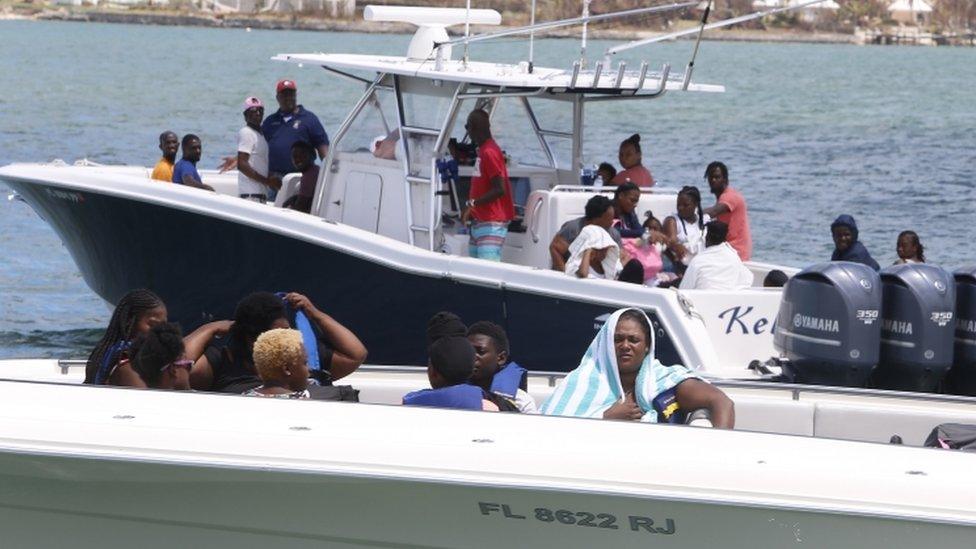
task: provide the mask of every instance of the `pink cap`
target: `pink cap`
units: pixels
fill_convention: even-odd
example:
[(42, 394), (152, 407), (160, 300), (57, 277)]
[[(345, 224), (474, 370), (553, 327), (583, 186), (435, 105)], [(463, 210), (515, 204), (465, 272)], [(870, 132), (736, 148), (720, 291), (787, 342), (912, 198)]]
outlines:
[(245, 98), (243, 105), (243, 110), (246, 111), (252, 108), (263, 108), (264, 106), (262, 102), (259, 98), (252, 96)]

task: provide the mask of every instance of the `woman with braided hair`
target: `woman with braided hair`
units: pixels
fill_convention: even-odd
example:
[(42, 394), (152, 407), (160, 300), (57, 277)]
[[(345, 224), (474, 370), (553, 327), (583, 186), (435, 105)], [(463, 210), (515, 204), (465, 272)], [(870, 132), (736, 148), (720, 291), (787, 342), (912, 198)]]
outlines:
[(139, 375), (128, 364), (120, 365), (121, 359), (126, 358), (128, 348), (133, 339), (148, 332), (152, 327), (167, 320), (167, 310), (165, 304), (157, 295), (147, 289), (137, 289), (129, 292), (119, 300), (104, 334), (87, 360), (85, 384), (105, 384), (139, 386), (146, 387)]
[(705, 226), (711, 219), (703, 210), (701, 203), (701, 197), (699, 189), (694, 186), (685, 186), (678, 193), (676, 203), (676, 212), (664, 219), (664, 232), (668, 239), (668, 252), (676, 267), (676, 272), (683, 272), (684, 268), (696, 254), (704, 249)]
[[(87, 362), (85, 383), (104, 385), (104, 384), (146, 388), (147, 384), (129, 361), (130, 347), (134, 340), (149, 333), (152, 328), (166, 322), (168, 314), (165, 304), (155, 293), (146, 289), (137, 289), (129, 292), (119, 300), (104, 335), (90, 355)], [(202, 326), (183, 339), (187, 359), (195, 360), (202, 355), (205, 348), (215, 336), (225, 334), (233, 324), (229, 321), (215, 321)]]

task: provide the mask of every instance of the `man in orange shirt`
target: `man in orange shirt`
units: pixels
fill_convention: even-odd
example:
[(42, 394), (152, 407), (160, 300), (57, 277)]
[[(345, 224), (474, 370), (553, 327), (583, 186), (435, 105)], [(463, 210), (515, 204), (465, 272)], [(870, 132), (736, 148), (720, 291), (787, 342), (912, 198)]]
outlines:
[(177, 134), (171, 131), (166, 131), (159, 135), (159, 147), (162, 152), (162, 158), (158, 161), (153, 170), (150, 179), (168, 182), (172, 182), (172, 177), (177, 154), (180, 144)]
[(705, 171), (705, 175), (711, 191), (716, 197), (717, 201), (714, 206), (704, 209), (705, 214), (728, 225), (727, 241), (736, 251), (742, 261), (747, 261), (751, 258), (752, 246), (746, 203), (742, 195), (730, 186), (728, 176), (728, 169), (724, 163), (715, 161), (709, 164)]
[(515, 214), (511, 186), (503, 153), (491, 135), (489, 115), (485, 110), (475, 109), (469, 115), (465, 127), (473, 143), (478, 146), (478, 156), (474, 168), (468, 201), (462, 215), (462, 222), (471, 221), (469, 244), (469, 256), (495, 261), (501, 261), (502, 249), (508, 230), (508, 226)]

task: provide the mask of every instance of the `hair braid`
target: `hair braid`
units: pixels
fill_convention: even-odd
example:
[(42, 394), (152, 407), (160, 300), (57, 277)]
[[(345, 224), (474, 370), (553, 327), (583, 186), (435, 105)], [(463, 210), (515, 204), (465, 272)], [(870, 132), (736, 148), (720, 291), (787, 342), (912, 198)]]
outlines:
[(116, 344), (131, 339), (133, 329), (142, 314), (150, 310), (163, 305), (163, 301), (154, 293), (145, 289), (137, 289), (129, 292), (120, 299), (113, 313), (106, 331), (87, 359), (85, 382), (90, 384), (95, 382), (97, 372), (103, 361), (107, 352)]

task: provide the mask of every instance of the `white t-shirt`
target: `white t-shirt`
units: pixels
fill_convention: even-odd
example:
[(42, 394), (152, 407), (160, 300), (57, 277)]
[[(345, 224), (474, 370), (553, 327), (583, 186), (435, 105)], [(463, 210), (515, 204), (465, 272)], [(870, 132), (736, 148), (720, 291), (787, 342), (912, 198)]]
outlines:
[(526, 392), (521, 389), (517, 389), (516, 395), (514, 401), (515, 404), (521, 413), (530, 414), (538, 414), (538, 410), (534, 398)]
[[(249, 154), (249, 165), (258, 173), (264, 176), (268, 175), (269, 154), (267, 141), (260, 132), (248, 126), (244, 126), (238, 133), (238, 151)], [(239, 170), (238, 179), (238, 194), (266, 194), (270, 188), (246, 176)]]
[(737, 252), (726, 242), (706, 248), (692, 259), (679, 286), (680, 289), (738, 290), (748, 288), (752, 285), (753, 277), (751, 272), (742, 262)]
[[(668, 217), (674, 218), (676, 226), (676, 239), (689, 251), (688, 255), (683, 258), (683, 262), (687, 265), (693, 257), (702, 251), (705, 247), (704, 236), (705, 238), (705, 230), (699, 226), (698, 221), (692, 222), (684, 221), (679, 214), (675, 213)], [(712, 220), (707, 214), (703, 214), (701, 222), (703, 226)]]

